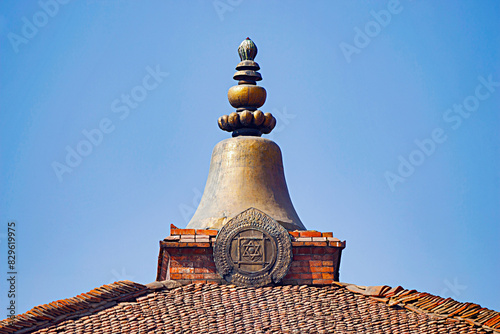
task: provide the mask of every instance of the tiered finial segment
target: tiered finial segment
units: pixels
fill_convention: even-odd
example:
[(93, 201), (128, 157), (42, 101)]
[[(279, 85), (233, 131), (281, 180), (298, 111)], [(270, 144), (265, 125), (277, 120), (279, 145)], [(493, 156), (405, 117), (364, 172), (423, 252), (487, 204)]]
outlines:
[(267, 94), (265, 88), (258, 86), (256, 82), (262, 80), (261, 74), (257, 71), (261, 68), (254, 60), (257, 54), (257, 47), (253, 41), (248, 38), (239, 45), (238, 51), (241, 61), (236, 67), (237, 72), (234, 74), (233, 79), (238, 81), (238, 85), (230, 88), (228, 92), (228, 99), (230, 103), (237, 110), (229, 115), (225, 115), (219, 118), (218, 123), (221, 129), (229, 132), (233, 132), (232, 136), (235, 137), (242, 135), (251, 136), (259, 136), (270, 133), (276, 125), (276, 120), (271, 113), (264, 113), (259, 109), (265, 102)]

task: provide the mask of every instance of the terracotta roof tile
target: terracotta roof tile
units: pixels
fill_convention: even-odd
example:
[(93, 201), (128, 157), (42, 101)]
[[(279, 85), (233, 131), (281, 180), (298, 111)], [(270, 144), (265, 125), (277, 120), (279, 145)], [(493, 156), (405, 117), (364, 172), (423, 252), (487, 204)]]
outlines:
[(250, 288), (213, 284), (193, 284), (182, 286), (172, 281), (156, 282), (146, 285), (126, 281), (122, 281), (100, 287), (75, 297), (38, 306), (12, 320), (7, 319), (0, 322), (0, 333), (130, 333), (154, 332), (159, 333), (323, 333), (358, 333), (362, 332), (377, 333), (500, 333), (500, 313), (484, 308), (472, 303), (461, 303), (449, 298), (444, 298), (399, 287), (380, 286), (364, 287), (339, 282), (329, 286), (288, 285), (258, 288)]

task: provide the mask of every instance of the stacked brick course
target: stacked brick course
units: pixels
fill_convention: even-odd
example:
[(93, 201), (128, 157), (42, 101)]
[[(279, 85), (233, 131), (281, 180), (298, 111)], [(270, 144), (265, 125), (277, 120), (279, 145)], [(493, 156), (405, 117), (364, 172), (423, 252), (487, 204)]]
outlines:
[[(217, 283), (222, 284), (226, 282), (217, 274), (213, 254), (213, 248), (218, 231), (210, 230), (180, 229), (171, 224), (171, 235), (160, 242), (160, 251), (158, 263), (157, 281), (170, 280), (175, 280), (182, 284), (197, 283)], [(332, 232), (304, 231), (290, 231), (292, 243), (293, 260), (289, 271), (282, 281), (282, 284), (302, 285), (307, 284), (321, 285), (330, 284), (339, 280), (339, 269), (341, 253), (345, 246), (345, 242), (333, 237)]]

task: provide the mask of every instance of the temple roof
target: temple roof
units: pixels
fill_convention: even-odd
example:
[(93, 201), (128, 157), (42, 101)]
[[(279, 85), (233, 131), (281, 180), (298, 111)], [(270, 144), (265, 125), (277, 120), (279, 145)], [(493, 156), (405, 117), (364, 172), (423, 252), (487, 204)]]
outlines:
[(7, 319), (0, 322), (0, 333), (107, 333), (114, 332), (141, 333), (153, 331), (157, 333), (324, 333), (384, 333), (388, 332), (423, 333), (500, 333), (500, 313), (484, 308), (472, 303), (465, 303), (398, 287), (381, 286), (365, 287), (344, 283), (337, 283), (327, 286), (296, 286), (286, 285), (255, 288), (226, 285), (197, 283), (182, 286), (177, 282), (172, 281), (156, 282), (144, 285), (128, 281), (122, 281), (100, 287), (78, 296), (38, 306), (12, 320)]

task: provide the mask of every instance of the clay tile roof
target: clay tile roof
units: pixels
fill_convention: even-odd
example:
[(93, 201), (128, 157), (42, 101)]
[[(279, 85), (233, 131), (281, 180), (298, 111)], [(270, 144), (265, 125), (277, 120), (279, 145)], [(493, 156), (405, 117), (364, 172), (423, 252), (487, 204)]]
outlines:
[(472, 303), (461, 303), (449, 298), (444, 298), (399, 287), (379, 286), (365, 287), (342, 283), (326, 286), (288, 285), (258, 288), (237, 287), (232, 285), (206, 284), (201, 283), (181, 286), (173, 281), (156, 282), (144, 285), (128, 281), (122, 281), (100, 287), (76, 297), (57, 301), (36, 307), (12, 320), (7, 319), (0, 322), (0, 333), (143, 333), (147, 332), (166, 333), (377, 333), (500, 333), (500, 313), (484, 308)]

